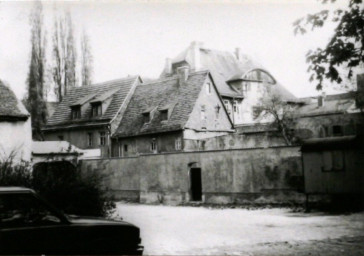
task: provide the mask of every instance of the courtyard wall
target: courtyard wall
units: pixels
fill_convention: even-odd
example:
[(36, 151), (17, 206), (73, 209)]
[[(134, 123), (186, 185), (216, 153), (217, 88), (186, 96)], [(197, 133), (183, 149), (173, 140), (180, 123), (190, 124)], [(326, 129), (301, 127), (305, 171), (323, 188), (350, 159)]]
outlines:
[(117, 200), (127, 200), (145, 203), (155, 203), (178, 204), (191, 201), (191, 179), (190, 174), (191, 168), (201, 168), (202, 194), (202, 202), (209, 203), (246, 203), (250, 202), (261, 203), (284, 203), (291, 202), (300, 203), (304, 201), (304, 195), (300, 192), (303, 188), (302, 159), (299, 147), (274, 147), (272, 148), (238, 149), (191, 152), (168, 153), (143, 155), (132, 157), (85, 160), (81, 161), (81, 171), (87, 171), (98, 170), (106, 175), (105, 186), (109, 188)]

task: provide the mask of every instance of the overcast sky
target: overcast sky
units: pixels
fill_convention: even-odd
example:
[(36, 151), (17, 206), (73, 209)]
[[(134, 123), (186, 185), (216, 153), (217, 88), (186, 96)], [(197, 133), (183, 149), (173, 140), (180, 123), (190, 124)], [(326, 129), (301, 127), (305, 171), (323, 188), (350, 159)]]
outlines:
[[(175, 56), (193, 41), (201, 41), (208, 48), (234, 52), (235, 47), (240, 47), (244, 53), (258, 60), (281, 83), (297, 96), (306, 96), (315, 94), (314, 85), (308, 82), (307, 65), (305, 61), (305, 55), (309, 49), (324, 47), (333, 33), (333, 25), (329, 24), (318, 31), (301, 36), (294, 36), (292, 24), (295, 20), (307, 14), (329, 7), (345, 6), (346, 1), (341, 0), (333, 6), (320, 4), (318, 0), (265, 0), (219, 1), (150, 1), (80, 1), (56, 2), (57, 8), (68, 6), (71, 11), (76, 28), (76, 35), (84, 26), (89, 33), (94, 57), (94, 82), (100, 82), (137, 74), (151, 78), (158, 76), (164, 67), (165, 58)], [(6, 2), (0, 2), (0, 78), (8, 83), (15, 91), (18, 97), (22, 97), (26, 89), (26, 80), (30, 55), (30, 39), (29, 12), (32, 7), (32, 2)], [(55, 2), (45, 1), (44, 6), (45, 23), (49, 34), (53, 20), (53, 11)], [(47, 47), (51, 46), (50, 38)], [(52, 63), (49, 57), (48, 64)]]

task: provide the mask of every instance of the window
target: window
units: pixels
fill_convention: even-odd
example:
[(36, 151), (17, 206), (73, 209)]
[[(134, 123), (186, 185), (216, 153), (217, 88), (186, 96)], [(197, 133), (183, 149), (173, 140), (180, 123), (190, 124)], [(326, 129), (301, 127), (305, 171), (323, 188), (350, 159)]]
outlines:
[(326, 131), (324, 126), (320, 126), (319, 131), (319, 137), (322, 138), (329, 136), (328, 135)]
[(234, 101), (233, 105), (233, 109), (234, 113), (240, 114), (239, 113), (239, 109), (238, 102), (236, 101)]
[(41, 226), (52, 225), (62, 222), (58, 215), (51, 209), (36, 198), (31, 194), (19, 194), (15, 193), (13, 194), (6, 194), (0, 195), (0, 228), (11, 228), (37, 226), (37, 227)]
[(81, 118), (81, 110), (80, 106), (74, 106), (72, 107), (71, 108), (71, 119), (77, 119)]
[(168, 110), (162, 110), (160, 111), (160, 115), (161, 121), (169, 120), (168, 119)]
[(92, 133), (88, 133), (87, 135), (87, 139), (88, 145), (89, 147), (93, 146), (93, 134)]
[(333, 136), (343, 136), (343, 131), (342, 126), (336, 125), (334, 125), (333, 128)]
[(149, 112), (147, 113), (143, 113), (144, 123), (149, 123), (150, 121), (150, 113)]
[(128, 152), (128, 145), (126, 144), (124, 144), (124, 152)]
[(102, 104), (100, 103), (96, 103), (92, 104), (92, 110), (91, 114), (93, 118), (94, 117), (101, 116), (102, 114)]
[(326, 172), (339, 171), (344, 171), (344, 162), (345, 164), (344, 157), (344, 152), (340, 150), (337, 150), (333, 151), (326, 151), (322, 152), (322, 160), (323, 162), (322, 171)]
[(104, 132), (100, 132), (100, 145), (103, 146), (106, 144), (106, 133)]
[(207, 83), (206, 86), (206, 90), (207, 94), (211, 94), (212, 88), (210, 87), (212, 87), (211, 83)]
[(231, 114), (231, 112), (230, 105), (228, 100), (224, 100), (224, 104), (229, 115)]
[(249, 89), (250, 85), (249, 87), (249, 82), (243, 82), (242, 89), (242, 90), (244, 94), (247, 93), (250, 88)]
[(175, 141), (175, 149), (177, 150), (181, 150), (182, 148), (182, 144), (180, 136), (179, 138), (176, 138)]
[(61, 142), (62, 141), (64, 140), (64, 136), (63, 135), (59, 135), (58, 138)]
[(207, 127), (206, 122), (207, 122), (206, 111), (205, 105), (202, 105), (201, 108), (200, 117), (201, 115), (201, 127), (202, 129), (206, 129), (206, 125)]
[(151, 142), (151, 151), (155, 153), (157, 152), (157, 147), (156, 140), (154, 137)]
[(217, 120), (219, 117), (220, 109), (221, 109), (220, 105), (216, 105), (215, 108), (215, 116)]

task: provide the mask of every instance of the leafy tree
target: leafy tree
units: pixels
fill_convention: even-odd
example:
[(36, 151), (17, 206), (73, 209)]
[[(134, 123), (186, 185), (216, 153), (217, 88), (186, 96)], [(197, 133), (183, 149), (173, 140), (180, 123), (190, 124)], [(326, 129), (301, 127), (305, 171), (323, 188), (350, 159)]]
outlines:
[(52, 71), (53, 79), (55, 86), (55, 92), (57, 96), (59, 101), (62, 101), (64, 95), (66, 95), (69, 89), (76, 86), (76, 57), (77, 59), (73, 28), (73, 24), (70, 12), (66, 11), (61, 15), (56, 16), (54, 21), (53, 44), (53, 55), (54, 61)]
[[(322, 27), (331, 16), (333, 22), (337, 23), (334, 34), (329, 42), (324, 49), (318, 48), (313, 51), (309, 51), (306, 56), (307, 61), (309, 64), (310, 81), (317, 81), (316, 89), (321, 90), (324, 79), (340, 84), (346, 77), (349, 79), (355, 74), (354, 69), (363, 65), (364, 56), (363, 54), (364, 32), (364, 13), (362, 0), (348, 0), (348, 9), (338, 9), (334, 11), (324, 10), (314, 14), (310, 14), (305, 17), (299, 19), (293, 24), (295, 34), (305, 34), (309, 26), (313, 30)], [(328, 2), (334, 2), (337, 0), (320, 0), (324, 5)], [(340, 74), (343, 72), (347, 74)]]
[(85, 30), (84, 29), (81, 38), (81, 84), (82, 86), (86, 86), (90, 85), (92, 81), (93, 63), (93, 55), (92, 57), (90, 42), (89, 37)]
[(25, 100), (26, 105), (31, 115), (32, 121), (33, 139), (43, 140), (41, 129), (42, 125), (45, 123), (47, 116), (45, 101), (44, 102), (46, 91), (44, 84), (45, 74), (45, 47), (46, 43), (45, 34), (43, 26), (43, 12), (42, 3), (39, 1), (34, 2), (34, 7), (30, 15), (31, 35), (31, 57), (28, 76), (27, 79), (27, 96)]

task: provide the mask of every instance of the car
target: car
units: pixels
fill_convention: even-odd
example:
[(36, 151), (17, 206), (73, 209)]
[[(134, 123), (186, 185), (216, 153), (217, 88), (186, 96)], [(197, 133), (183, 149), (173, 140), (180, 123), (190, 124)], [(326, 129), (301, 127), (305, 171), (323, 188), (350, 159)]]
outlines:
[(67, 216), (47, 202), (38, 195), (32, 189), (17, 187), (0, 187), (0, 254), (5, 255), (33, 254), (82, 255), (94, 255), (98, 254), (107, 255), (142, 255), (144, 247), (141, 244), (140, 229), (135, 225), (122, 221), (106, 220), (108, 219), (71, 216)]

